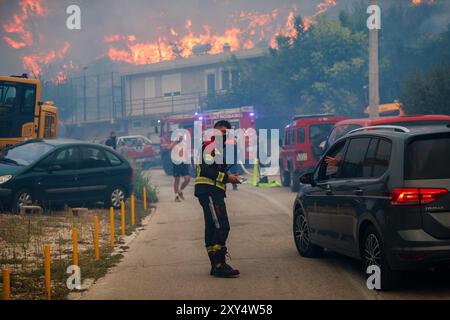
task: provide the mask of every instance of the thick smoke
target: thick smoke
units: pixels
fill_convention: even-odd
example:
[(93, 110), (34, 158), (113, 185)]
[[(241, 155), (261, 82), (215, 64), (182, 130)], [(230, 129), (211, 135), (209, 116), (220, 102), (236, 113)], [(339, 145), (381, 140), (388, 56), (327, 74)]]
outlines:
[[(191, 19), (193, 32), (201, 33), (206, 25), (210, 26), (212, 31), (220, 34), (232, 26), (232, 17), (243, 11), (248, 12), (269, 13), (276, 9), (286, 13), (296, 5), (299, 14), (306, 16), (314, 14), (317, 10), (316, 5), (324, 0), (185, 0), (181, 1), (135, 0), (126, 1), (118, 0), (79, 0), (75, 2), (81, 7), (82, 13), (82, 31), (69, 31), (66, 27), (66, 8), (70, 5), (75, 3), (71, 0), (39, 0), (46, 9), (45, 17), (31, 14), (25, 24), (33, 36), (33, 45), (16, 50), (12, 48), (2, 39), (6, 36), (17, 37), (4, 32), (4, 28), (0, 28), (0, 51), (1, 55), (0, 68), (2, 74), (23, 72), (21, 56), (26, 55), (44, 55), (53, 50), (57, 53), (66, 43), (70, 43), (70, 48), (67, 52), (66, 59), (54, 62), (54, 68), (60, 68), (70, 60), (72, 64), (80, 68), (106, 56), (108, 46), (103, 41), (106, 36), (114, 34), (127, 35), (134, 35), (141, 41), (153, 41), (163, 35), (170, 34), (171, 28), (183, 33), (187, 19)], [(8, 1), (2, 0), (0, 4), (0, 17), (1, 25), (14, 20), (14, 14), (20, 13), (20, 1)], [(281, 22), (287, 17), (280, 16)], [(33, 2), (35, 0), (20, 0)], [(42, 57), (41, 61), (47, 60)]]

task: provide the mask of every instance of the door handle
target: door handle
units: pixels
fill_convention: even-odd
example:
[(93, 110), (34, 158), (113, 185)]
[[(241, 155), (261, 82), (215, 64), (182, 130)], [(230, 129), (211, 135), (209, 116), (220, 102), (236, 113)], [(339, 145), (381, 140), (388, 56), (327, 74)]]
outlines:
[(362, 196), (364, 193), (365, 192), (361, 189), (356, 189), (355, 191), (354, 189), (354, 194), (358, 196)]
[(332, 195), (333, 193), (333, 191), (331, 185), (328, 184), (325, 186), (326, 190), (326, 195)]

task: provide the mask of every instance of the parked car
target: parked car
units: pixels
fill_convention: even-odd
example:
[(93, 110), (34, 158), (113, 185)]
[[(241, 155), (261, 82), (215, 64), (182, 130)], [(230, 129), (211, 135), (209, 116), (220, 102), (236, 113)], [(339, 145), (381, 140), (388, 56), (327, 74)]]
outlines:
[(299, 176), (315, 167), (323, 152), (319, 145), (329, 136), (334, 124), (346, 118), (325, 114), (322, 115), (306, 115), (294, 117), (292, 121), (285, 129), (285, 136), (280, 151), (280, 173), (282, 185), (286, 187), (291, 186), (292, 191), (297, 192), (299, 188)]
[(137, 136), (125, 136), (117, 138), (117, 151), (125, 157), (130, 161), (140, 165), (144, 169), (148, 168), (153, 165), (157, 163), (160, 159), (159, 155), (159, 151), (155, 148), (151, 140), (143, 136), (135, 135)]
[(378, 127), (360, 128), (337, 141), (326, 153), (313, 173), (304, 174), (300, 181), (304, 184), (295, 201), (293, 230), (297, 250), (303, 257), (318, 257), (327, 248), (363, 261), (365, 268), (373, 264), (381, 268), (381, 289), (393, 288), (397, 279), (397, 271), (407, 269), (424, 268), (450, 262), (450, 167), (447, 162), (450, 157), (450, 126), (440, 126), (418, 127), (410, 130), (404, 127)]
[(125, 201), (132, 191), (132, 183), (133, 171), (128, 161), (121, 155), (107, 147), (99, 145), (68, 140), (32, 140), (6, 149), (0, 157), (0, 202), (4, 208), (16, 211), (22, 206), (37, 203), (44, 206), (55, 204), (87, 204), (101, 202), (107, 207), (119, 208), (121, 201)]
[(397, 125), (407, 127), (407, 128), (420, 126), (441, 125), (446, 126), (450, 121), (450, 116), (446, 115), (418, 115), (414, 116), (405, 116), (383, 117), (372, 119), (368, 118), (356, 119), (350, 119), (339, 122), (334, 125), (323, 149), (327, 150), (329, 146), (333, 145), (336, 141), (351, 131), (363, 127), (385, 125)]

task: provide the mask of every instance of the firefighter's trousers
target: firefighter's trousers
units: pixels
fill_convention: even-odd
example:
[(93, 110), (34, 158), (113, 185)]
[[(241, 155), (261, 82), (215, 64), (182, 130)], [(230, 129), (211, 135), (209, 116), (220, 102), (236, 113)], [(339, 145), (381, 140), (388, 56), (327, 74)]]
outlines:
[(226, 246), (226, 242), (230, 231), (230, 226), (228, 216), (224, 199), (224, 195), (215, 193), (206, 193), (199, 196), (198, 197), (200, 203), (203, 209), (205, 225), (205, 245), (209, 252), (212, 248), (219, 249)]

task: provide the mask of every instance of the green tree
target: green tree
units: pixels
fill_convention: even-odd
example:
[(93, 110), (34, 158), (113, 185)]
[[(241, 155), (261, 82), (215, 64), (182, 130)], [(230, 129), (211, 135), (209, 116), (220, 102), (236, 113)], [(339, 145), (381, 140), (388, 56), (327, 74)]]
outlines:
[(450, 64), (446, 63), (435, 65), (431, 70), (425, 73), (421, 72), (412, 73), (402, 86), (402, 101), (404, 101), (407, 113), (412, 114), (450, 114)]
[(274, 114), (290, 116), (295, 112), (307, 113), (332, 112), (347, 114), (361, 113), (365, 102), (364, 86), (367, 82), (367, 37), (361, 32), (352, 32), (348, 27), (343, 27), (339, 21), (329, 19), (324, 15), (319, 17), (316, 24), (304, 32), (302, 18), (296, 18), (297, 33), (296, 37), (281, 37), (277, 39), (279, 49), (271, 49), (265, 57), (255, 62), (243, 63), (236, 60), (232, 62), (240, 71), (240, 85), (228, 95), (214, 100), (215, 105), (219, 100), (242, 105), (249, 104), (257, 106), (263, 114), (270, 115)]

